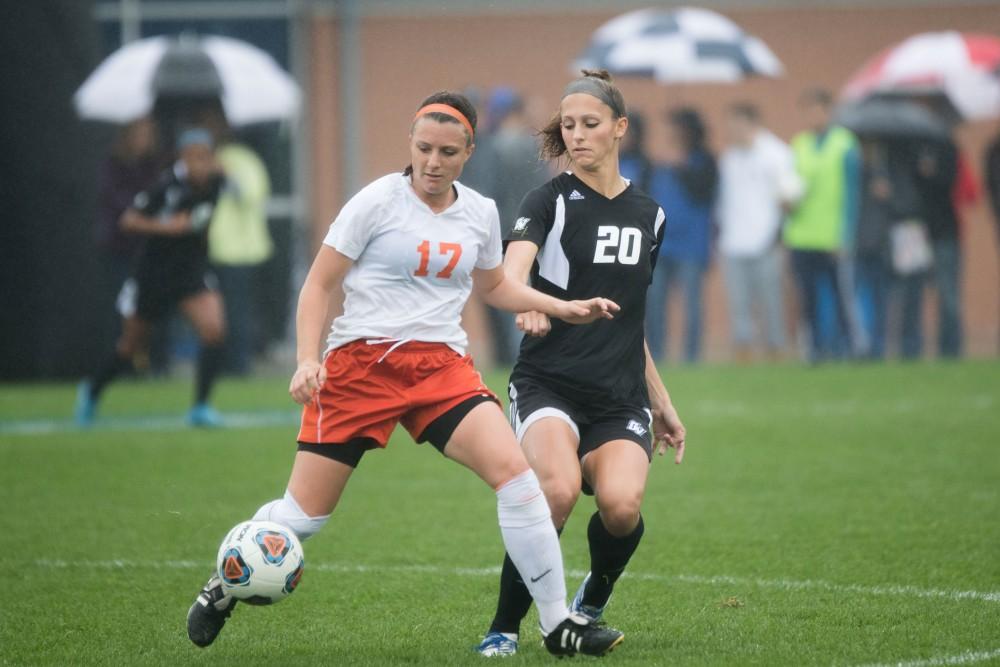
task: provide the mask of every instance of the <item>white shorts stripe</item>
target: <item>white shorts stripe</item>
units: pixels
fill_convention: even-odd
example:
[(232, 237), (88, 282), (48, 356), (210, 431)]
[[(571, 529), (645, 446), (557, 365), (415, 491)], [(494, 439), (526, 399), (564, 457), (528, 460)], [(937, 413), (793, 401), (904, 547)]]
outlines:
[(573, 431), (579, 442), (580, 436), (579, 427), (568, 414), (556, 408), (546, 407), (535, 411), (522, 420), (518, 415), (515, 431), (516, 438), (520, 444), (525, 434), (531, 425), (542, 419), (551, 417), (559, 419), (568, 424)]

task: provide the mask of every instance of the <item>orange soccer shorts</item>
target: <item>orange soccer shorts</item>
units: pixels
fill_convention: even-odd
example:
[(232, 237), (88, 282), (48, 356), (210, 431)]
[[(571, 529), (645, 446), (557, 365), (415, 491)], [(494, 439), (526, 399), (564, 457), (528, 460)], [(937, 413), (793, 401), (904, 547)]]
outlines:
[(486, 387), (468, 355), (462, 356), (443, 343), (407, 342), (391, 350), (392, 343), (367, 344), (361, 339), (332, 350), (324, 361), (327, 374), (326, 382), (313, 400), (304, 407), (298, 441), (311, 444), (342, 444), (358, 438), (370, 438), (384, 448), (396, 424), (401, 422), (414, 439), (418, 440), (430, 424), (456, 406), (471, 398), (483, 396), (500, 404), (495, 394)]

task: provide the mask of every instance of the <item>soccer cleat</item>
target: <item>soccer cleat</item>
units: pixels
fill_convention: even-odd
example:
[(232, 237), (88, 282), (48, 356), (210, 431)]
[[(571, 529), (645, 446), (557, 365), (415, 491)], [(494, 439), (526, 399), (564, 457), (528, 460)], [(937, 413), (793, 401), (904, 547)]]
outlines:
[(83, 427), (90, 426), (93, 424), (96, 414), (96, 402), (92, 393), (92, 386), (90, 380), (83, 380), (78, 386), (74, 412), (74, 418), (77, 425)]
[(515, 655), (518, 647), (517, 634), (494, 632), (489, 632), (478, 646), (474, 650), (484, 657), (506, 657)]
[(585, 617), (592, 623), (599, 622), (607, 605), (607, 601), (604, 606), (598, 607), (583, 604), (583, 598), (585, 589), (591, 577), (591, 573), (589, 571), (577, 591), (575, 596), (569, 607), (569, 611)]
[(572, 612), (566, 619), (561, 622), (558, 626), (545, 636), (543, 643), (550, 654), (560, 657), (579, 654), (594, 656), (602, 656), (610, 652), (622, 642), (624, 638), (623, 633), (615, 629), (602, 625), (589, 622), (587, 618)]
[(202, 590), (189, 610), (187, 617), (187, 629), (190, 640), (199, 647), (207, 647), (215, 640), (238, 601), (223, 591), (221, 579), (214, 574)]
[(221, 415), (216, 410), (206, 403), (200, 403), (192, 407), (188, 415), (188, 421), (191, 426), (206, 428), (216, 428), (224, 426)]

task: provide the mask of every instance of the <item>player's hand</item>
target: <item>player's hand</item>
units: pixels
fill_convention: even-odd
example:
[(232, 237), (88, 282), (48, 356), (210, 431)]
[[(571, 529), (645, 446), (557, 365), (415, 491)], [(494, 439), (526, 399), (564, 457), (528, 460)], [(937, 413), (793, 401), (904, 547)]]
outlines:
[(546, 335), (551, 329), (551, 323), (547, 314), (536, 311), (531, 311), (517, 314), (515, 321), (517, 328), (521, 331), (530, 336), (541, 337)]
[(654, 449), (662, 457), (670, 447), (675, 448), (675, 464), (680, 464), (684, 457), (686, 430), (673, 406), (669, 404), (652, 409), (653, 419)]
[(308, 360), (299, 363), (290, 383), (289, 392), (294, 401), (302, 405), (309, 403), (319, 391), (326, 381), (326, 370), (324, 365), (314, 360)]
[(569, 324), (586, 324), (599, 319), (613, 319), (613, 313), (619, 312), (620, 308), (614, 301), (600, 297), (596, 297), (591, 299), (562, 302), (560, 306), (560, 312), (556, 316)]

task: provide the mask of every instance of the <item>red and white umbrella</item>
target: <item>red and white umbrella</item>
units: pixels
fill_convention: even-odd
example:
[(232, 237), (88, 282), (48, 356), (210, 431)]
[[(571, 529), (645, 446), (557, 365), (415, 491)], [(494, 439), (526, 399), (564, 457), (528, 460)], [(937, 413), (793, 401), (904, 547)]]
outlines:
[(848, 81), (841, 94), (845, 101), (856, 101), (871, 96), (943, 96), (965, 119), (974, 120), (1000, 116), (1000, 78), (996, 75), (1000, 64), (1000, 38), (987, 35), (948, 31), (918, 34), (884, 50), (869, 61)]

